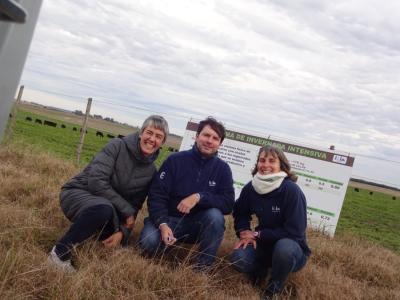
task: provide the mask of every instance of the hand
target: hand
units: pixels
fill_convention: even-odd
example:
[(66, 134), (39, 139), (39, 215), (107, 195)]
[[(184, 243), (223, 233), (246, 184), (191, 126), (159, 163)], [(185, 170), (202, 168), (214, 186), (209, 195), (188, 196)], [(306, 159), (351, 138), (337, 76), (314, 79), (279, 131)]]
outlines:
[(170, 246), (174, 244), (175, 243), (177, 239), (175, 238), (171, 229), (167, 224), (161, 224), (160, 227), (161, 238), (164, 243), (166, 246)]
[(245, 239), (240, 239), (239, 241), (235, 243), (234, 248), (235, 249), (243, 248), (244, 249), (250, 244), (252, 245), (255, 250), (257, 246), (257, 244), (256, 240), (248, 238), (243, 238)]
[(125, 227), (129, 229), (133, 229), (135, 221), (135, 219), (133, 215), (130, 215), (130, 216), (126, 218), (125, 223)]
[(244, 230), (239, 233), (240, 240), (241, 239), (255, 239), (255, 236), (253, 231), (249, 230)]
[(186, 214), (190, 213), (190, 211), (200, 200), (199, 194), (197, 193), (195, 193), (185, 198), (178, 204), (177, 209), (182, 213)]
[(107, 248), (109, 248), (117, 246), (120, 244), (123, 237), (123, 233), (120, 231), (118, 231), (113, 234), (106, 239), (102, 241), (103, 245)]

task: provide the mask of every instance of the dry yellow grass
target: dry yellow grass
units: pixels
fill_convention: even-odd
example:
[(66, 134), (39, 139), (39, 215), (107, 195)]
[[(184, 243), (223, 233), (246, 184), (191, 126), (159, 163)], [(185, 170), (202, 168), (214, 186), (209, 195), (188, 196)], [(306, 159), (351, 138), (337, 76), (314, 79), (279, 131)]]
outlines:
[[(92, 240), (77, 248), (74, 261), (79, 271), (73, 275), (64, 274), (48, 267), (45, 263), (47, 254), (56, 240), (60, 237), (68, 226), (68, 222), (63, 216), (58, 204), (58, 194), (60, 185), (79, 170), (73, 165), (55, 158), (20, 145), (0, 146), (0, 299), (258, 299), (261, 291), (249, 285), (244, 276), (232, 270), (226, 258), (231, 250), (234, 240), (231, 217), (227, 217), (227, 229), (224, 241), (219, 252), (219, 261), (216, 271), (208, 276), (192, 272), (188, 261), (195, 250), (178, 249), (166, 257), (156, 261), (141, 257), (135, 247), (137, 235), (142, 226), (144, 211), (140, 214), (135, 230), (135, 234), (128, 248), (109, 250)], [(306, 267), (298, 273), (291, 275), (281, 299), (400, 299), (400, 256), (375, 244), (367, 242), (350, 235), (341, 235), (330, 239), (316, 232), (309, 231), (309, 240), (313, 253)]]

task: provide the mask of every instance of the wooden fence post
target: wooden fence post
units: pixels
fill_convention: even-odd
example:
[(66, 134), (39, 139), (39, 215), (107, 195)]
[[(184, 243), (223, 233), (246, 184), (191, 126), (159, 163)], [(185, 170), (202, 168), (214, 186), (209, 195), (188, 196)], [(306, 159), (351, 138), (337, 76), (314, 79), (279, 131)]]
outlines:
[(9, 121), (7, 125), (5, 136), (5, 141), (7, 141), (11, 140), (13, 134), (13, 130), (15, 125), (17, 112), (18, 112), (19, 105), (21, 101), (24, 89), (24, 85), (21, 85), (19, 89), (18, 95), (16, 101), (13, 105), (10, 115)]
[(80, 157), (85, 136), (87, 127), (87, 121), (89, 116), (92, 100), (92, 98), (88, 98), (87, 106), (86, 108), (86, 112), (81, 130), (81, 135), (80, 140), (77, 147), (77, 163), (79, 166), (80, 162)]

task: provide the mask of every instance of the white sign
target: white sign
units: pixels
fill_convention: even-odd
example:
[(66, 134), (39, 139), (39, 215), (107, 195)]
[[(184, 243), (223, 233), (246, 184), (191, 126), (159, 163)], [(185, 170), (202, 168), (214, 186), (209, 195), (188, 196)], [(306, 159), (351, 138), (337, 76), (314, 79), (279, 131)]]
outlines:
[[(298, 178), (297, 183), (305, 194), (307, 201), (308, 222), (310, 226), (332, 236), (334, 235), (354, 162), (354, 157), (331, 150), (325, 150), (296, 145), (289, 141), (271, 136), (265, 137), (256, 136), (227, 129), (227, 135), (218, 152), (219, 157), (230, 165), (233, 175), (236, 200), (239, 195), (243, 186), (252, 179), (251, 172), (255, 166), (259, 148), (266, 145), (273, 145), (283, 150)], [(180, 151), (190, 149), (194, 143), (198, 123), (192, 120), (188, 124), (181, 144)]]

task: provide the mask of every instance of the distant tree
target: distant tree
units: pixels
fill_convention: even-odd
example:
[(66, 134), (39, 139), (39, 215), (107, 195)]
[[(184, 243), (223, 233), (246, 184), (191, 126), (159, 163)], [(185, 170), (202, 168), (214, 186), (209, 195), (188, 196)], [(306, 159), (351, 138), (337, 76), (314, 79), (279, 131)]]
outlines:
[(80, 116), (84, 114), (83, 113), (81, 110), (75, 110), (74, 113), (75, 114)]

